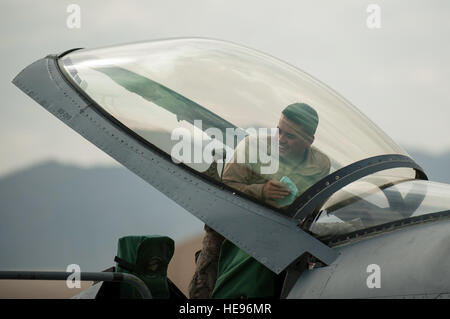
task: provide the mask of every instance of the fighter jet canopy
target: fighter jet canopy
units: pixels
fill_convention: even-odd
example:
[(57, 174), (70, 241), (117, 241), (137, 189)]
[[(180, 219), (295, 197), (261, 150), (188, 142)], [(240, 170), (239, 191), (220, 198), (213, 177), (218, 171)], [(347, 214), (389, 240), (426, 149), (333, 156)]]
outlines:
[[(240, 150), (247, 167), (261, 175), (261, 166), (266, 168), (266, 179), (280, 179), (286, 175), (297, 188), (297, 197), (321, 178), (353, 163), (378, 156), (397, 154), (407, 156), (406, 152), (365, 116), (341, 96), (307, 74), (284, 62), (254, 50), (227, 42), (205, 39), (177, 39), (138, 43), (90, 50), (77, 50), (60, 58), (60, 65), (77, 86), (92, 99), (108, 114), (155, 147), (171, 156), (173, 160), (219, 180), (224, 171), (223, 162), (237, 161)], [(290, 128), (281, 134), (289, 136), (296, 132), (307, 152), (299, 152), (298, 158), (291, 158), (292, 166), (285, 166), (283, 160), (283, 151), (290, 147), (281, 137), (279, 129), (282, 117)], [(416, 176), (412, 169), (395, 169), (381, 173), (385, 177), (383, 183)], [(291, 176), (292, 168), (303, 162), (305, 167), (298, 167), (299, 176)], [(255, 136), (269, 136), (268, 143), (258, 142)], [(284, 111), (291, 105), (294, 113), (299, 112), (294, 118)]]
[(334, 171), (362, 159), (385, 154), (407, 154), (369, 119), (342, 97), (304, 72), (277, 59), (245, 47), (226, 42), (203, 39), (178, 39), (161, 41), (138, 43), (92, 50), (78, 50), (64, 56), (60, 62), (77, 84), (107, 112), (153, 144), (169, 153), (170, 136), (174, 129), (181, 127), (194, 131), (193, 120), (203, 121), (203, 128), (213, 127), (220, 128), (276, 128), (283, 110), (292, 103), (304, 103), (309, 105), (318, 113), (318, 123), (313, 145), (329, 157)]
[[(447, 187), (416, 180), (427, 178), (422, 169), (404, 151), (373, 123), (345, 99), (304, 72), (277, 59), (240, 45), (210, 39), (172, 39), (85, 50), (72, 50), (59, 55), (51, 55), (28, 66), (13, 80), (16, 85), (65, 123), (276, 273), (280, 272), (306, 251), (328, 264), (337, 257), (337, 253), (297, 226), (321, 236), (345, 234), (401, 219), (414, 218), (448, 208), (450, 203), (440, 200)], [(278, 185), (269, 191), (267, 184)]]

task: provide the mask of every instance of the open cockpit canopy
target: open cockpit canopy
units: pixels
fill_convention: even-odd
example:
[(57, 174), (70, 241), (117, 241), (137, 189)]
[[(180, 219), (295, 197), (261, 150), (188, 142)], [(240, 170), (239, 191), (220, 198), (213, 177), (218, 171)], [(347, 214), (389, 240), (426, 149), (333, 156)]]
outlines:
[[(290, 199), (276, 201), (274, 206), (289, 210), (292, 216), (297, 215), (293, 208), (300, 209), (297, 198), (321, 179), (353, 163), (378, 156), (397, 154), (406, 157), (406, 153), (373, 123), (346, 100), (307, 74), (281, 61), (248, 48), (225, 42), (203, 39), (177, 39), (140, 43), (89, 50), (77, 50), (60, 58), (60, 65), (78, 87), (110, 115), (142, 138), (168, 155), (176, 162), (181, 162), (197, 171), (222, 182), (263, 202), (262, 186), (252, 188), (242, 187), (242, 183), (262, 185), (267, 180), (284, 180), (291, 188)], [(416, 173), (410, 168), (395, 168), (377, 173), (377, 182), (381, 185), (415, 177)], [(298, 114), (281, 115), (288, 105), (297, 105)], [(297, 144), (289, 144), (288, 138), (297, 139)]]
[[(394, 210), (397, 218), (410, 218), (415, 210), (428, 211), (434, 209), (425, 197), (436, 192), (425, 192), (427, 183), (414, 180), (427, 178), (420, 167), (380, 129), (347, 101), (309, 75), (281, 61), (251, 49), (222, 41), (203, 39), (174, 39), (139, 43), (88, 50), (72, 50), (57, 56), (51, 55), (28, 66), (12, 82), (66, 124), (273, 271), (279, 273), (307, 252), (329, 265), (337, 256), (337, 252), (298, 227), (299, 223), (317, 236), (333, 236), (390, 221), (389, 211)], [(266, 188), (268, 180), (289, 192)]]

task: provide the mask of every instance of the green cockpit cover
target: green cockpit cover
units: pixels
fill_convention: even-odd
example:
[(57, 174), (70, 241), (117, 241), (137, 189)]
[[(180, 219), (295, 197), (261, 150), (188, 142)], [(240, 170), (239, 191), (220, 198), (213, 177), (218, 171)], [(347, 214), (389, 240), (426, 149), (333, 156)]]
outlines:
[(230, 242), (225, 240), (222, 245), (219, 259), (217, 279), (214, 289), (212, 293), (212, 298), (221, 299), (252, 298), (271, 298), (275, 297), (276, 281), (276, 274), (271, 271), (246, 253)]
[[(171, 238), (164, 236), (127, 236), (119, 239), (117, 257), (134, 267), (131, 272), (129, 267), (124, 268), (123, 264), (117, 263), (117, 271), (132, 274), (143, 280), (151, 292), (153, 299), (164, 299), (169, 298), (169, 291), (167, 277), (167, 267), (174, 253), (174, 242)], [(135, 288), (127, 284), (121, 282), (120, 291), (120, 298), (127, 299), (141, 298), (141, 296)]]

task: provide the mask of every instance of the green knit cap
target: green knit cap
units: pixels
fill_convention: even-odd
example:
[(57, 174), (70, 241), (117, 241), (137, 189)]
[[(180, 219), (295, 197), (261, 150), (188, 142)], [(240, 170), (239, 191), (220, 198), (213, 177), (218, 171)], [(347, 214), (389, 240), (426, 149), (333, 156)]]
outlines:
[(282, 112), (282, 113), (286, 118), (295, 123), (302, 126), (307, 134), (310, 136), (314, 136), (319, 120), (317, 112), (313, 108), (307, 104), (303, 103), (295, 103), (287, 106)]

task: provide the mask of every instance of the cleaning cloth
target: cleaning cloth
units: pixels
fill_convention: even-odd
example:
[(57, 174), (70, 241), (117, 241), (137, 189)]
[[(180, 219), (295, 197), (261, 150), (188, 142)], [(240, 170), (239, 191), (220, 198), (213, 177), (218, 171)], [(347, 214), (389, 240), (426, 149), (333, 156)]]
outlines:
[(298, 196), (299, 192), (296, 186), (290, 178), (286, 176), (283, 176), (280, 180), (280, 182), (284, 184), (289, 188), (290, 192), (290, 194), (284, 198), (275, 200), (275, 203), (280, 207), (288, 206), (288, 205), (292, 204), (297, 196)]

